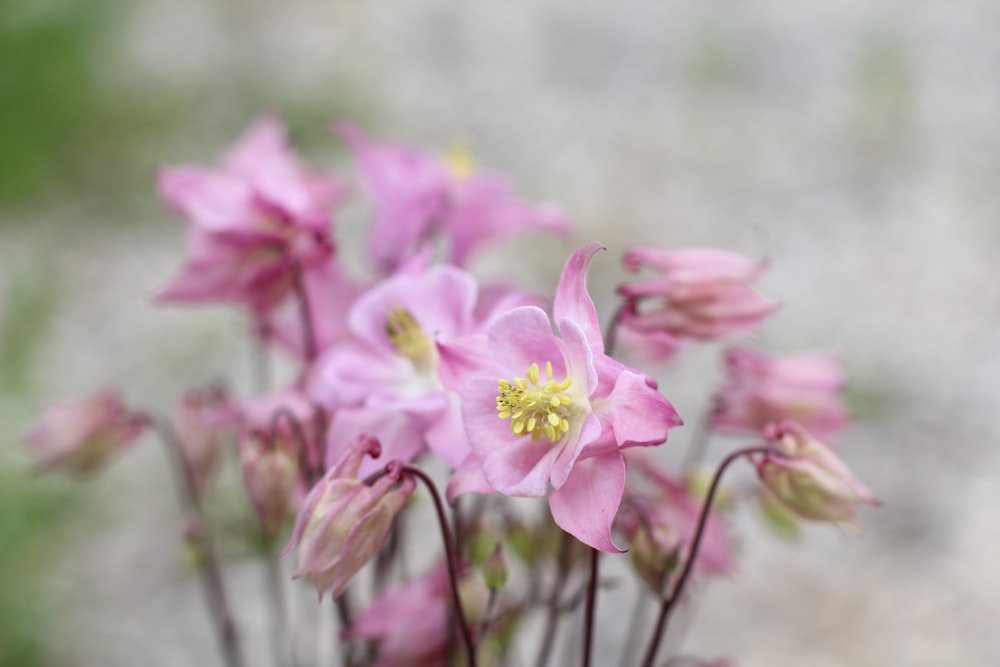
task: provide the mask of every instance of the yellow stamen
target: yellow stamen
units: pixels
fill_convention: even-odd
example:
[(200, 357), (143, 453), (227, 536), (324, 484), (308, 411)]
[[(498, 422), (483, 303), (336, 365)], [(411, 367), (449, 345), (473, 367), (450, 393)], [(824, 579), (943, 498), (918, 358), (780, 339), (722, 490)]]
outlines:
[(387, 335), (400, 354), (412, 360), (417, 364), (428, 362), (433, 358), (434, 348), (431, 340), (420, 327), (419, 323), (410, 311), (402, 308), (398, 308), (389, 312), (386, 317), (385, 330)]
[(569, 420), (573, 399), (565, 393), (572, 383), (571, 377), (557, 383), (553, 378), (553, 368), (551, 362), (545, 362), (545, 383), (541, 382), (540, 369), (537, 363), (533, 363), (525, 372), (525, 377), (518, 377), (511, 380), (501, 379), (498, 383), (498, 395), (496, 401), (499, 419), (511, 419), (511, 429), (514, 434), (520, 436), (530, 435), (534, 441), (543, 435), (553, 442), (558, 441), (569, 429)]
[(454, 145), (445, 151), (443, 158), (446, 166), (451, 175), (458, 179), (468, 179), (476, 170), (476, 164), (471, 152), (461, 145)]

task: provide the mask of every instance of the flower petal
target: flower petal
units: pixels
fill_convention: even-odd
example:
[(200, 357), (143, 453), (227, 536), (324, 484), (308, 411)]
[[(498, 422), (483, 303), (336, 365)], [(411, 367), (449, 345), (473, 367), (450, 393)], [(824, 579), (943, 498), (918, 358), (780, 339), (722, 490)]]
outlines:
[(584, 331), (591, 346), (598, 352), (603, 352), (604, 344), (601, 330), (594, 304), (586, 288), (586, 274), (591, 261), (597, 252), (606, 249), (601, 243), (593, 242), (583, 246), (571, 255), (564, 268), (557, 288), (553, 304), (553, 319), (560, 324), (563, 319), (569, 319), (577, 323)]
[(626, 468), (624, 458), (620, 453), (615, 452), (597, 456), (577, 462), (564, 485), (550, 494), (549, 503), (553, 518), (557, 525), (587, 545), (599, 550), (614, 553), (624, 553), (611, 541), (611, 526), (620, 505), (625, 483)]

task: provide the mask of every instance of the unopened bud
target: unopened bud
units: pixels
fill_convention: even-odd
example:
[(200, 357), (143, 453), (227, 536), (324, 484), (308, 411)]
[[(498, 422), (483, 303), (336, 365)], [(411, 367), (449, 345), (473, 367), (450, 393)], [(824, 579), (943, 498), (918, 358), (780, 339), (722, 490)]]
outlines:
[(491, 554), (484, 562), (482, 571), (484, 582), (489, 590), (493, 591), (497, 591), (502, 589), (506, 586), (508, 578), (508, 571), (501, 543), (497, 542)]

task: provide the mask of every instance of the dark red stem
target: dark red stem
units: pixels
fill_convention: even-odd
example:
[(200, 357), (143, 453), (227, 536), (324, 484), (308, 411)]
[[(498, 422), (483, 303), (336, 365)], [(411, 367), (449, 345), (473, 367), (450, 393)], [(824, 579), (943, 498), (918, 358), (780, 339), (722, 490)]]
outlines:
[(598, 571), (600, 551), (596, 549), (591, 549), (590, 570), (586, 601), (584, 621), (583, 650), (583, 667), (590, 667), (592, 652), (594, 619), (596, 608), (596, 597), (598, 586)]
[(237, 630), (228, 601), (217, 553), (204, 526), (203, 512), (193, 471), (183, 451), (180, 439), (170, 422), (164, 418), (147, 413), (150, 424), (155, 428), (175, 465), (177, 483), (182, 509), (190, 526), (187, 537), (198, 545), (203, 561), (198, 569), (209, 610), (215, 623), (217, 635), (225, 664), (229, 667), (243, 667), (244, 663)]
[(739, 449), (729, 454), (719, 465), (716, 470), (702, 507), (694, 537), (682, 570), (669, 595), (663, 599), (659, 615), (641, 667), (653, 667), (654, 662), (671, 613), (682, 596), (686, 584), (693, 570), (712, 505), (723, 474), (730, 464), (739, 458), (757, 453), (772, 452), (773, 448), (765, 446), (756, 446)]
[(466, 650), (467, 662), (467, 667), (476, 667), (477, 663), (474, 638), (461, 603), (458, 587), (458, 560), (454, 541), (441, 497), (432, 479), (422, 470), (414, 466), (404, 464), (401, 469), (403, 473), (410, 474), (419, 480), (426, 486), (432, 497), (437, 515), (443, 539), (448, 570), (454, 616), (458, 623)]

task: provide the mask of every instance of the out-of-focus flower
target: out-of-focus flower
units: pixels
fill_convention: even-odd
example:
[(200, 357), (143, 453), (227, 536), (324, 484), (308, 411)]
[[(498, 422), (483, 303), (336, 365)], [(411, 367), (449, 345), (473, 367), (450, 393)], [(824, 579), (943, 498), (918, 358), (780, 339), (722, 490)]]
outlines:
[[(655, 277), (623, 284), (617, 290), (627, 300), (618, 324), (629, 336), (648, 335), (663, 338), (664, 333), (680, 341), (690, 340), (710, 340), (751, 331), (780, 306), (760, 296), (750, 285), (766, 270), (766, 263), (753, 261), (735, 253), (714, 249), (691, 249), (671, 251), (639, 247), (628, 250), (623, 260), (626, 269), (633, 272), (648, 266), (659, 273)], [(658, 345), (664, 358), (676, 349), (659, 341)], [(656, 345), (646, 351), (656, 350)]]
[[(441, 563), (417, 579), (382, 593), (355, 619), (344, 635), (348, 640), (363, 639), (377, 643), (377, 657), (373, 667), (442, 667), (446, 664), (450, 617), (450, 596), (447, 566)], [(462, 605), (469, 610), (472, 605)]]
[(846, 381), (843, 372), (836, 359), (825, 355), (770, 356), (745, 348), (734, 348), (726, 351), (725, 360), (727, 382), (716, 395), (716, 407), (712, 416), (713, 426), (720, 431), (736, 433), (759, 433), (769, 424), (793, 419), (818, 437), (828, 437), (846, 425), (851, 419), (840, 397)]
[[(632, 540), (631, 556), (639, 574), (656, 594), (661, 593), (665, 574), (688, 558), (691, 545), (704, 502), (694, 495), (686, 484), (656, 465), (647, 457), (634, 450), (627, 455), (630, 472), (627, 491), (630, 510), (622, 512), (615, 526)], [(716, 576), (730, 574), (734, 570), (735, 561), (730, 540), (725, 527), (717, 512), (712, 511), (709, 515), (695, 564), (695, 571), (705, 575)]]
[(766, 427), (765, 434), (775, 451), (771, 453), (753, 455), (753, 461), (761, 480), (777, 499), (802, 518), (857, 524), (855, 508), (859, 503), (879, 505), (879, 501), (850, 471), (840, 458), (826, 445), (792, 420)]
[(470, 371), (462, 389), (462, 412), (473, 455), (456, 473), (465, 480), (481, 478), (485, 485), (457, 483), (461, 490), (497, 491), (510, 496), (543, 496), (553, 487), (548, 499), (555, 523), (584, 543), (599, 550), (618, 552), (610, 537), (611, 525), (621, 500), (626, 472), (622, 448), (662, 444), (669, 429), (682, 423), (673, 407), (657, 390), (653, 380), (604, 354), (604, 345), (595, 308), (586, 289), (586, 272), (601, 244), (591, 243), (575, 251), (566, 264), (556, 292), (552, 312), (560, 333), (555, 335), (548, 315), (538, 307), (519, 307), (498, 318), (488, 331), (478, 368)]
[(224, 391), (216, 387), (198, 391), (190, 391), (184, 394), (176, 409), (176, 423), (182, 451), (193, 477), (197, 492), (200, 496), (216, 472), (224, 446), (234, 433), (233, 422), (233, 409)]
[(164, 168), (159, 175), (160, 195), (172, 209), (188, 219), (188, 262), (172, 283), (159, 296), (160, 301), (174, 303), (237, 303), (262, 312), (277, 304), (291, 291), (301, 272), (326, 260), (332, 253), (330, 209), (340, 200), (343, 192), (341, 185), (329, 177), (305, 169), (290, 150), (284, 127), (274, 118), (265, 118), (254, 125), (225, 159), (221, 168), (182, 167)]
[(62, 469), (83, 474), (95, 472), (119, 452), (130, 446), (142, 433), (149, 424), (147, 416), (129, 410), (116, 391), (106, 390), (84, 399), (51, 407), (46, 410), (25, 437), (25, 441), (33, 451), (37, 463), (41, 469)]
[[(473, 276), (453, 266), (438, 265), (427, 268), (415, 264), (380, 282), (355, 301), (347, 318), (351, 338), (331, 347), (317, 362), (309, 384), (311, 394), (334, 412), (327, 452), (328, 465), (341, 456), (346, 446), (358, 435), (365, 433), (379, 437), (387, 459), (409, 460), (429, 448), (450, 466), (457, 467), (470, 452), (462, 426), (457, 395), (447, 390), (441, 376), (452, 374), (452, 366), (462, 362), (459, 349), (450, 347), (451, 342), (480, 330), (501, 311), (528, 300), (514, 291), (489, 290), (485, 305), (478, 302), (478, 287)], [(366, 461), (362, 466), (363, 474), (374, 470), (375, 461)]]
[(385, 272), (393, 272), (420, 249), (438, 231), (445, 237), (449, 262), (462, 266), (473, 251), (490, 241), (525, 231), (537, 230), (563, 234), (570, 228), (567, 219), (553, 207), (532, 205), (520, 200), (506, 181), (500, 177), (477, 171), (468, 155), (457, 150), (441, 157), (406, 147), (372, 143), (355, 127), (341, 122), (336, 128), (337, 133), (348, 142), (357, 156), (362, 187), (375, 204), (376, 218), (369, 241), (368, 252), (375, 265)]
[(452, 151), (446, 158), (449, 175), (449, 206), (441, 224), (449, 241), (449, 262), (463, 266), (474, 251), (490, 242), (520, 233), (536, 230), (565, 236), (570, 230), (569, 220), (555, 206), (529, 204), (519, 199), (508, 182), (500, 176), (476, 170), (470, 157), (461, 151)]
[(289, 542), (282, 555), (295, 548), (298, 556), (298, 566), (294, 577), (310, 576), (321, 596), (330, 587), (334, 598), (338, 597), (350, 580), (380, 548), (388, 534), (395, 516), (402, 509), (415, 487), (413, 477), (401, 474), (401, 465), (390, 465), (385, 474), (370, 487), (358, 478), (358, 471), (364, 456), (378, 458), (382, 451), (378, 441), (369, 437), (360, 437), (348, 449), (336, 466), (331, 467), (306, 498), (299, 513)]

